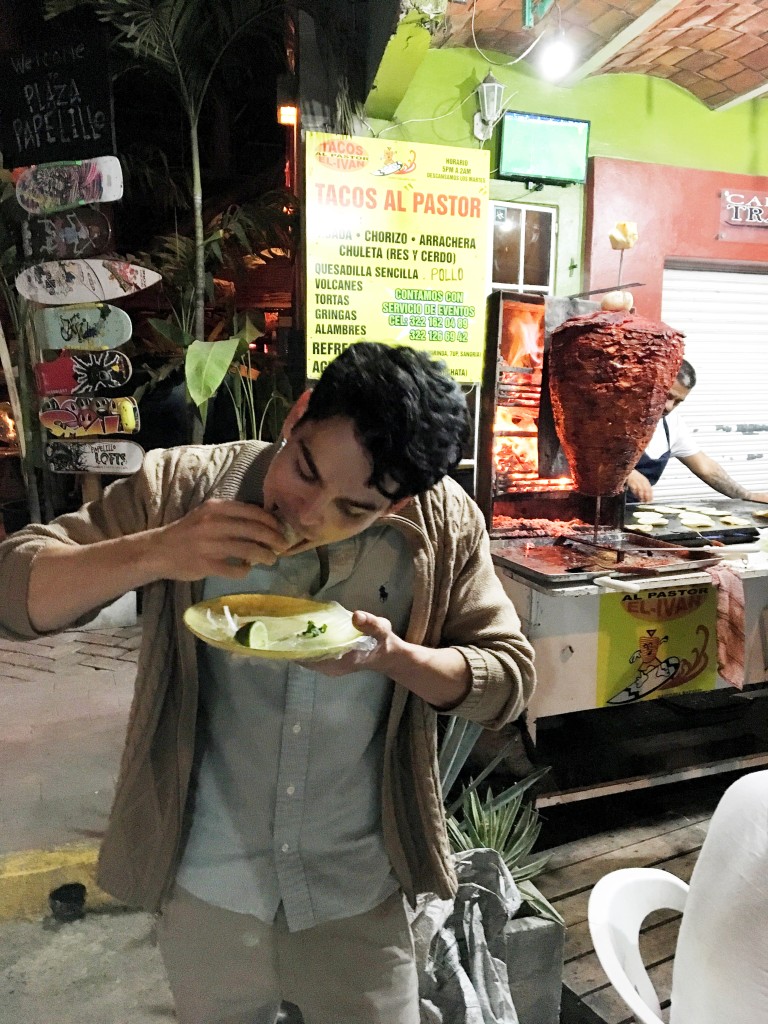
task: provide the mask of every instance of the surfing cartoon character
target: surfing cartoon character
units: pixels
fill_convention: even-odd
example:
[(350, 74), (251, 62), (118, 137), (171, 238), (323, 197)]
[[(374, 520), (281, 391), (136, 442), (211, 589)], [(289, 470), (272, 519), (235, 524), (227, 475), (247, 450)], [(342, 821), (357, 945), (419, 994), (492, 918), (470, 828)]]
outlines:
[(389, 147), (385, 150), (384, 157), (384, 162), (382, 166), (372, 172), (377, 176), (387, 176), (393, 174), (406, 174), (412, 172), (416, 166), (416, 154), (414, 150), (410, 150), (406, 161), (397, 158), (396, 151)]
[(668, 636), (659, 636), (656, 629), (648, 629), (646, 633), (639, 638), (639, 647), (629, 658), (630, 664), (638, 663), (635, 678), (630, 684), (610, 698), (606, 703), (614, 705), (636, 702), (669, 683), (678, 672), (681, 663), (678, 657), (670, 656), (662, 660), (659, 656), (659, 649), (663, 643), (668, 642)]

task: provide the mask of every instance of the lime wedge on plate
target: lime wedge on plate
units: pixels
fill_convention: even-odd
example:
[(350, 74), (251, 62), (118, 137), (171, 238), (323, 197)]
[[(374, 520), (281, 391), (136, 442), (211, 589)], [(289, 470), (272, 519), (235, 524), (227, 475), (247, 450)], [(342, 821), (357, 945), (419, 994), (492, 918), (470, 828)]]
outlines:
[(244, 625), (239, 628), (234, 635), (234, 640), (239, 643), (251, 649), (265, 649), (268, 645), (269, 641), (267, 628), (263, 622), (259, 620), (255, 620)]

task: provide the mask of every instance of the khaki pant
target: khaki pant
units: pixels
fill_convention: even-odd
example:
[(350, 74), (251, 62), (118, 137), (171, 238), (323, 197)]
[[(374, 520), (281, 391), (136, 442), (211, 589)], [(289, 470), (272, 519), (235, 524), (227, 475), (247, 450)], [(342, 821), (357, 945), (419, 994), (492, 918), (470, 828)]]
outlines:
[(274, 1024), (282, 999), (300, 1006), (306, 1024), (419, 1024), (418, 987), (411, 935), (401, 896), (399, 891), (367, 913), (290, 933), (281, 908), (274, 923), (266, 924), (253, 916), (228, 911), (204, 902), (177, 886), (163, 913), (158, 926), (158, 940), (174, 998), (179, 1024)]

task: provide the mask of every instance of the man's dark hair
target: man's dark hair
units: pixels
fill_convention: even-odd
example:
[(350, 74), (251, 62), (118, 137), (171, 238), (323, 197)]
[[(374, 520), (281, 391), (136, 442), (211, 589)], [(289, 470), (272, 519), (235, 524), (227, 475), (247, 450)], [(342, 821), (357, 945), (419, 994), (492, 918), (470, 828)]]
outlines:
[[(392, 501), (418, 494), (429, 488), (457, 466), (470, 431), (469, 416), (464, 395), (443, 364), (409, 347), (393, 347), (378, 343), (353, 343), (328, 365), (311, 394), (303, 420), (324, 420), (336, 416), (347, 417), (354, 422), (357, 437), (371, 456), (374, 468), (369, 483)], [(387, 489), (387, 477), (396, 482), (396, 489)]]
[(691, 363), (683, 359), (681, 366), (676, 378), (677, 382), (690, 391), (696, 384), (696, 373)]

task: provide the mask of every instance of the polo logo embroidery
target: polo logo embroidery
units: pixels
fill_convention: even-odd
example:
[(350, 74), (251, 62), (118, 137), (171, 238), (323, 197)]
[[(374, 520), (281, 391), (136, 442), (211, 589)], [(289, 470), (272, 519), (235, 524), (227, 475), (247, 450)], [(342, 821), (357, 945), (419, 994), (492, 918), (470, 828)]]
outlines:
[(383, 603), (387, 601), (389, 596), (386, 586), (383, 583), (379, 588), (379, 597), (381, 602)]

